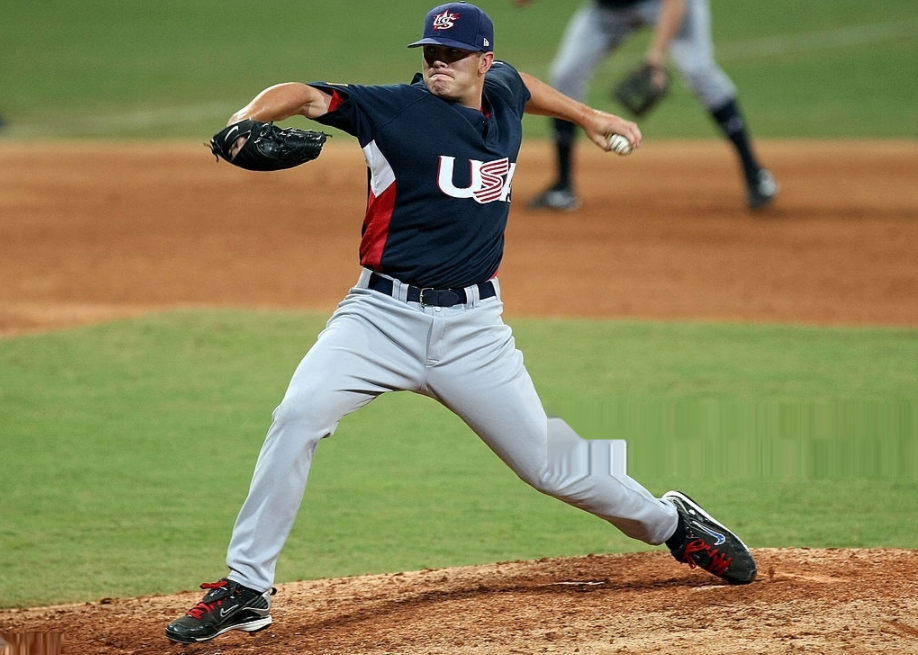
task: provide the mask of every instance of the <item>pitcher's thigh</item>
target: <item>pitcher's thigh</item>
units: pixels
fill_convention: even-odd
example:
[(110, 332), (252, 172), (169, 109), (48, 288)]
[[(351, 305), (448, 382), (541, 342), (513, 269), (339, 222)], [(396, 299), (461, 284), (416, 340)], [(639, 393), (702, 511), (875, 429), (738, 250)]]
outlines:
[(357, 316), (333, 317), (333, 318), (295, 370), (281, 404), (276, 411), (275, 420), (281, 419), (311, 422), (331, 432), (343, 416), (367, 404), (374, 398), (387, 391), (411, 388), (415, 385), (420, 366), (415, 358), (406, 356), (406, 349), (384, 336), (369, 322)]
[(529, 484), (538, 486), (547, 466), (547, 417), (528, 371), (524, 368), (522, 355), (514, 349), (500, 358), (474, 364), (472, 369), (439, 375), (435, 390), (437, 399), (454, 412), (512, 469)]

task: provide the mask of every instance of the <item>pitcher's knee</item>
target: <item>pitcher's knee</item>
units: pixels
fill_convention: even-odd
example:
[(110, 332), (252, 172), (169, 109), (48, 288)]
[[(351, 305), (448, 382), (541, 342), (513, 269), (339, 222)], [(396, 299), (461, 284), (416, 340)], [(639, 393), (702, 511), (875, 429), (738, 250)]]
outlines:
[(585, 476), (581, 475), (573, 475), (569, 472), (560, 471), (557, 467), (544, 466), (533, 479), (523, 478), (528, 484), (541, 493), (566, 502), (576, 501), (582, 495)]
[(317, 441), (333, 432), (340, 418), (331, 411), (329, 407), (323, 408), (320, 403), (313, 402), (301, 397), (291, 397), (287, 396), (275, 409), (272, 416), (272, 429), (283, 431), (290, 430), (301, 436), (305, 435), (313, 440)]

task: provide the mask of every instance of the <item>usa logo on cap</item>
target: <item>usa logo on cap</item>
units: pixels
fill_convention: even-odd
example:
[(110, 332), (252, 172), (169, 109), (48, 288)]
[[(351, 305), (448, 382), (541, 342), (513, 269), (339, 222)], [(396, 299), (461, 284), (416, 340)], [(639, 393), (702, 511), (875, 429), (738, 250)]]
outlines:
[(452, 28), (460, 15), (452, 13), (448, 10), (446, 10), (441, 14), (437, 14), (434, 18), (432, 26), (433, 30), (446, 30)]
[(427, 45), (438, 45), (470, 51), (489, 52), (493, 51), (493, 23), (484, 11), (474, 5), (462, 2), (455, 2), (436, 7), (428, 12), (425, 18), (423, 38), (407, 47), (417, 47)]

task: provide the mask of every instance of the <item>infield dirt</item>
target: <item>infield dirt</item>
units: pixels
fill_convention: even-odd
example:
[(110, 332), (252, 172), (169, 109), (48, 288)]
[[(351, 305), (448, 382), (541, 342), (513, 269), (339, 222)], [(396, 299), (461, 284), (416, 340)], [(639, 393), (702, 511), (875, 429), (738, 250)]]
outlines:
[[(756, 215), (746, 211), (737, 167), (725, 146), (717, 142), (650, 143), (627, 159), (581, 147), (578, 176), (583, 208), (570, 214), (526, 211), (524, 202), (550, 181), (550, 151), (544, 143), (525, 146), (514, 182), (514, 201), (501, 280), (508, 315), (563, 316), (918, 327), (918, 146), (915, 141), (855, 143), (765, 142), (760, 152), (783, 186), (777, 205)], [(762, 653), (918, 653), (918, 550), (755, 549), (761, 576), (750, 586), (732, 587), (678, 564), (664, 552), (593, 556), (281, 584), (275, 602), (275, 624), (257, 635), (230, 634), (209, 644), (179, 647), (164, 640), (163, 626), (200, 599), (201, 591), (134, 599), (103, 599), (83, 605), (0, 611), (0, 632), (52, 631), (65, 633), (68, 653), (296, 653), (365, 654), (478, 653)], [(46, 331), (179, 306), (224, 306), (331, 310), (357, 278), (357, 247), (365, 199), (365, 169), (356, 145), (331, 143), (317, 163), (275, 174), (252, 174), (219, 163), (199, 144), (9, 143), (0, 144), (0, 334)]]

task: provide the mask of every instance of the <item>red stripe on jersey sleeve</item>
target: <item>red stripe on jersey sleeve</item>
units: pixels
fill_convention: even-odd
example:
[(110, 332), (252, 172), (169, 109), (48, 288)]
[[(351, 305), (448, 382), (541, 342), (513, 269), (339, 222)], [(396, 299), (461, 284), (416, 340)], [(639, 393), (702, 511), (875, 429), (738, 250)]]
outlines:
[(392, 215), (394, 210), (396, 194), (396, 184), (392, 182), (378, 197), (370, 193), (363, 228), (363, 234), (360, 246), (360, 261), (362, 266), (381, 271), (381, 263), (388, 235)]
[(336, 110), (340, 106), (343, 101), (342, 97), (337, 90), (333, 89), (331, 91), (331, 98), (328, 109), (329, 113)]

